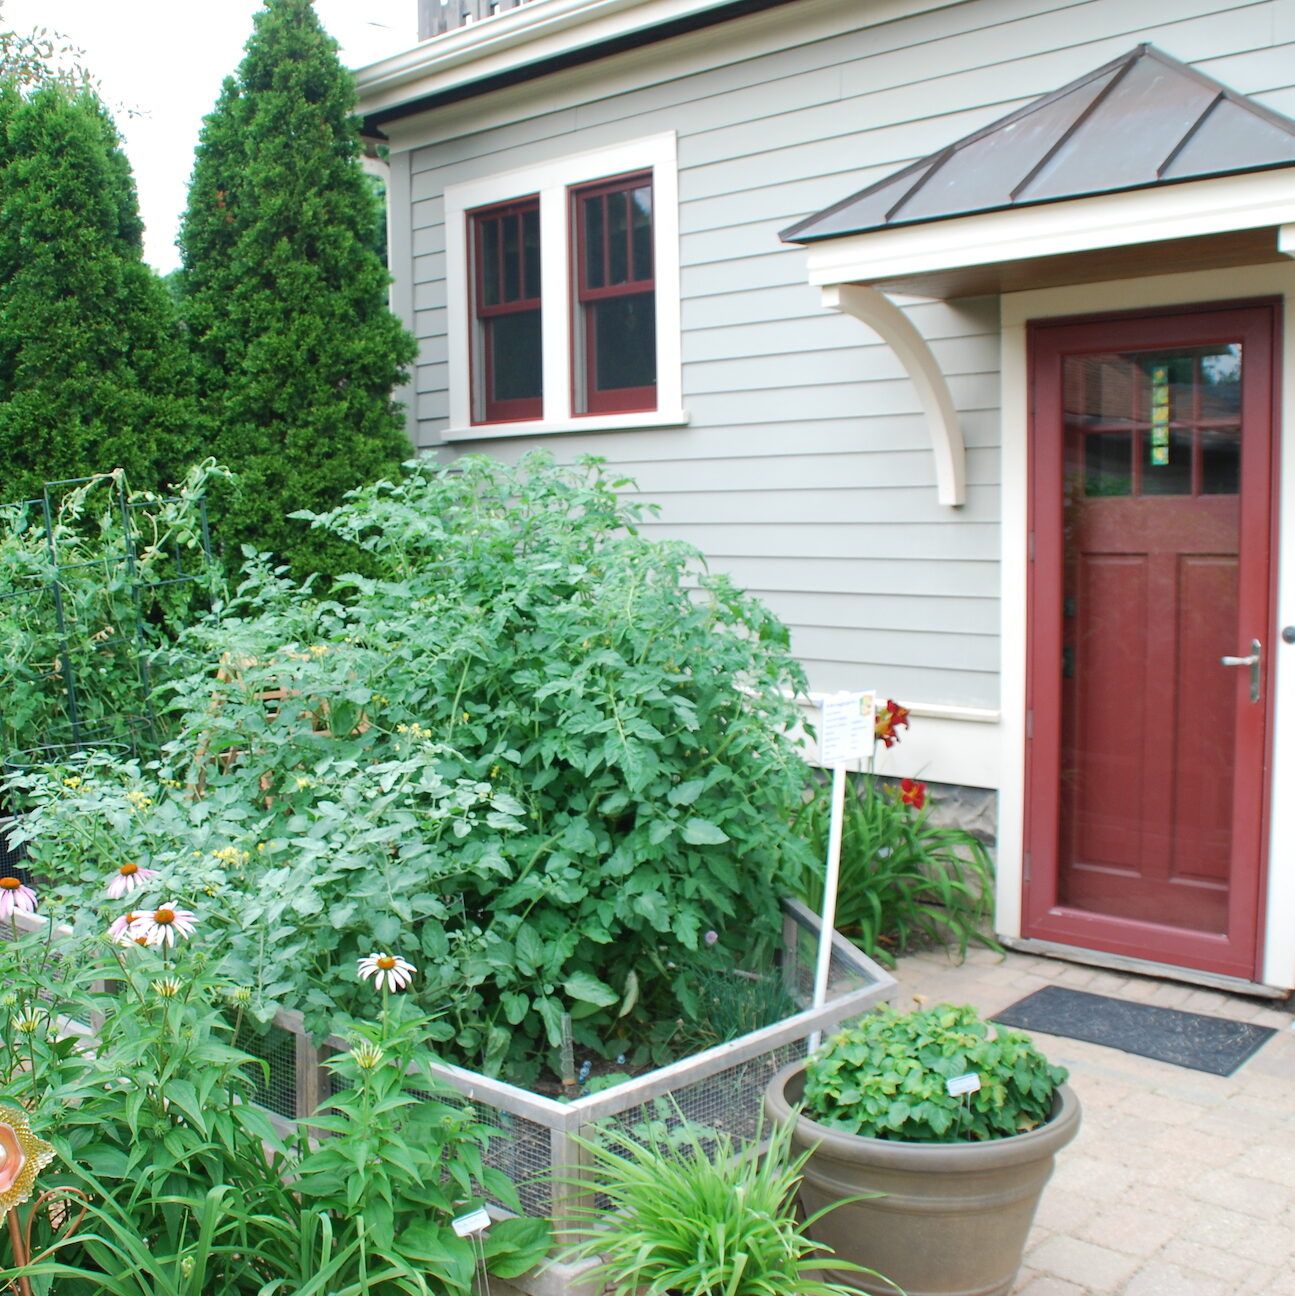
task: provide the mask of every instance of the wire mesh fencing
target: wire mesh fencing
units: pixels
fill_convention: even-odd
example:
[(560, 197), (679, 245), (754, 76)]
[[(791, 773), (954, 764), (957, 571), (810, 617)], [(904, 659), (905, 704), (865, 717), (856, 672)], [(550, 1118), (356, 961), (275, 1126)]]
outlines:
[[(780, 979), (790, 1002), (788, 1016), (675, 1063), (567, 1102), (455, 1066), (434, 1061), (431, 1070), (449, 1094), (472, 1106), (476, 1118), (493, 1130), (486, 1160), (510, 1178), (527, 1214), (552, 1219), (562, 1239), (587, 1196), (575, 1181), (586, 1158), (578, 1140), (596, 1139), (601, 1131), (612, 1127), (632, 1137), (648, 1133), (653, 1125), (668, 1130), (685, 1122), (705, 1139), (721, 1132), (742, 1144), (755, 1134), (765, 1085), (783, 1065), (806, 1056), (808, 1039), (817, 1031), (827, 1032), (859, 1017), (895, 995), (895, 978), (838, 933), (834, 934), (826, 1003), (812, 1006), (812, 992), (820, 926), (818, 917), (797, 901), (785, 900), (781, 957), (766, 975)], [(299, 1086), (312, 1066), (322, 1068), (327, 1049), (347, 1047), (336, 1037), (315, 1052), (296, 1015), (280, 1013), (276, 1024), (299, 1033), (294, 1075)], [(308, 1095), (299, 1090), (295, 1099), (299, 1117), (309, 1116)], [(290, 1078), (285, 1060), (274, 1092), (286, 1093)], [(322, 1072), (315, 1092), (328, 1093), (328, 1076)]]
[[(552, 1219), (559, 1241), (569, 1237), (580, 1210), (596, 1199), (578, 1182), (586, 1157), (579, 1142), (596, 1140), (610, 1128), (634, 1139), (687, 1126), (704, 1141), (724, 1133), (741, 1145), (755, 1136), (765, 1087), (778, 1069), (805, 1056), (809, 1037), (855, 1020), (895, 994), (895, 979), (843, 937), (834, 933), (827, 1000), (817, 1007), (811, 1001), (819, 919), (799, 902), (786, 900), (781, 958), (767, 973), (781, 979), (795, 1010), (781, 1020), (605, 1089), (565, 1101), (436, 1060), (429, 1067), (441, 1090), (426, 1099), (467, 1105), (490, 1133), (485, 1160), (512, 1181), (526, 1215)], [(260, 1102), (278, 1122), (307, 1121), (332, 1092), (332, 1077), (325, 1063), (331, 1053), (349, 1046), (339, 1035), (317, 1043), (310, 1038), (298, 1013), (281, 1010), (268, 1030), (240, 1030), (238, 1045), (258, 1060), (250, 1069)], [(23, 927), (33, 928), (45, 922), (36, 915), (23, 915)]]

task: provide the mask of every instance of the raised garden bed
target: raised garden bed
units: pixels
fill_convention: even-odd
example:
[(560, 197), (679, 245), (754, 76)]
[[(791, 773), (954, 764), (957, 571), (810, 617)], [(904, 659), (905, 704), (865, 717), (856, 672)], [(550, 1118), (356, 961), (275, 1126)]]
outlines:
[[(500, 1131), (489, 1147), (488, 1160), (515, 1183), (527, 1214), (552, 1219), (559, 1250), (569, 1237), (582, 1189), (563, 1181), (580, 1168), (581, 1154), (574, 1137), (590, 1138), (609, 1125), (629, 1132), (649, 1121), (673, 1122), (681, 1119), (746, 1141), (754, 1132), (764, 1089), (778, 1069), (806, 1055), (809, 1036), (845, 1022), (894, 997), (896, 979), (838, 933), (834, 938), (827, 1001), (819, 1008), (810, 1007), (820, 924), (816, 916), (798, 901), (784, 900), (782, 958), (768, 973), (780, 976), (789, 995), (803, 1010), (769, 1026), (603, 1090), (566, 1102), (455, 1066), (438, 1063), (432, 1069), (443, 1085), (473, 1105), (479, 1118)], [(323, 1063), (332, 1051), (349, 1047), (341, 1038), (330, 1038), (317, 1047), (305, 1032), (299, 1014), (284, 1011), (253, 1051), (269, 1062), (269, 1079), (262, 1093), (265, 1107), (281, 1119), (308, 1118), (328, 1095), (330, 1074)], [(561, 1296), (578, 1291), (579, 1270), (559, 1265), (513, 1280), (516, 1288), (533, 1296)], [(43, 927), (43, 918), (20, 915), (21, 926)]]

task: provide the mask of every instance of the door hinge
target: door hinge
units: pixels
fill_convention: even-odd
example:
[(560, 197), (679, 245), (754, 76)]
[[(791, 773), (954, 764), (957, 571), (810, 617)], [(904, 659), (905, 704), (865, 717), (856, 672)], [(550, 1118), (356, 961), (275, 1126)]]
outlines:
[(1027, 547), (1028, 561), (1035, 562), (1035, 534), (1032, 530), (1028, 535)]
[(1023, 857), (1023, 880), (1028, 883), (1031, 879), (1031, 875), (1032, 859), (1031, 852), (1025, 851)]
[(1027, 739), (1032, 739), (1034, 735), (1034, 714), (1033, 710), (1027, 710), (1026, 717), (1026, 735)]

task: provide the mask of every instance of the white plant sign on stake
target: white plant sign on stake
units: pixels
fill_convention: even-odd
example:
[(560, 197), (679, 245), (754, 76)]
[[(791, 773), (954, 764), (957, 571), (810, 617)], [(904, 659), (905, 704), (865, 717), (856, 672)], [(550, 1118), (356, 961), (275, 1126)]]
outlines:
[(484, 1296), (490, 1296), (490, 1286), (484, 1240), (485, 1235), (492, 1223), (492, 1218), (484, 1208), (479, 1208), (464, 1215), (451, 1219), (452, 1227), (457, 1237), (470, 1239), (476, 1261), (478, 1283), (477, 1290)]
[[(872, 750), (875, 731), (876, 691), (856, 692), (845, 691), (821, 697), (820, 765), (833, 771), (829, 834), (822, 920), (814, 989), (813, 1007), (822, 1007), (826, 1001), (839, 883), (840, 859), (847, 764), (867, 758)], [(821, 1031), (815, 1031), (809, 1041), (809, 1051), (814, 1053), (821, 1041)]]

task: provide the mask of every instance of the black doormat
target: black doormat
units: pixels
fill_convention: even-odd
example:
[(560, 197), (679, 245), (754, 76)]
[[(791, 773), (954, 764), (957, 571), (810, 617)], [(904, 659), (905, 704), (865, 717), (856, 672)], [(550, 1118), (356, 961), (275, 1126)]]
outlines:
[(1007, 1007), (992, 1018), (1004, 1025), (1082, 1040), (1183, 1067), (1221, 1076), (1231, 1075), (1275, 1033), (1274, 1028), (1119, 999), (1050, 985)]

